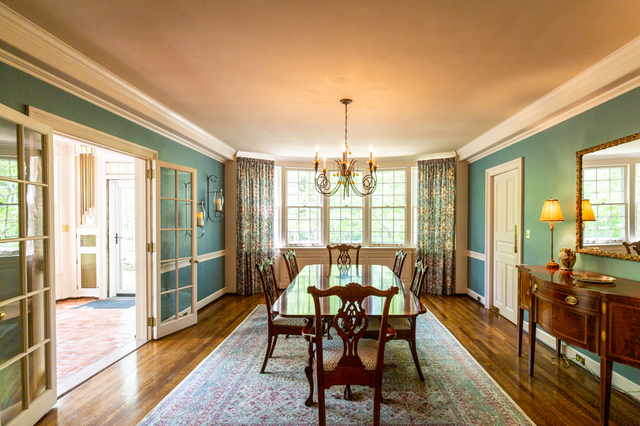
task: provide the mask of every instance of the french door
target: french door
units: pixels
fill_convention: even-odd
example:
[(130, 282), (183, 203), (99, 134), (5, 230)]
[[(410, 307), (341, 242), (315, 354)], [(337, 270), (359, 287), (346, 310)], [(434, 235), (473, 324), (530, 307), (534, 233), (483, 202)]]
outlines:
[(156, 317), (155, 338), (159, 338), (197, 323), (197, 258), (196, 196), (197, 192), (196, 169), (163, 162), (157, 161), (158, 189), (157, 206), (159, 229), (157, 254), (159, 269), (158, 291), (156, 291)]
[(54, 309), (55, 299), (52, 288), (54, 261), (53, 257), (52, 168), (52, 129), (5, 106), (0, 106), (0, 426), (35, 424), (56, 402)]
[(134, 180), (121, 180), (111, 179), (109, 183), (109, 273), (110, 280), (108, 297), (113, 297), (119, 295), (135, 295), (136, 285), (135, 214), (135, 195)]

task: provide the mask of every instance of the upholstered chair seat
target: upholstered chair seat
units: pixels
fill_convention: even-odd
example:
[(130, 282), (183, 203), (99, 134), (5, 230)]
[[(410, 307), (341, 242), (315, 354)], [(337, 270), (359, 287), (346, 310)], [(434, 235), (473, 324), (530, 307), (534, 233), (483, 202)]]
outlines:
[(272, 321), (273, 325), (281, 326), (304, 327), (305, 325), (305, 319), (301, 318), (290, 318), (282, 317), (278, 315)]
[[(333, 340), (323, 340), (323, 355), (324, 371), (335, 371), (339, 361), (342, 358), (344, 346), (342, 339), (335, 339)], [(378, 348), (378, 342), (373, 339), (362, 339), (357, 348), (358, 354), (366, 370), (376, 370), (376, 360)]]
[[(412, 325), (410, 320), (407, 318), (388, 318), (388, 325), (397, 331), (404, 330), (411, 330)], [(373, 331), (379, 331), (380, 327), (380, 322), (378, 318), (371, 318), (369, 325), (368, 330)]]

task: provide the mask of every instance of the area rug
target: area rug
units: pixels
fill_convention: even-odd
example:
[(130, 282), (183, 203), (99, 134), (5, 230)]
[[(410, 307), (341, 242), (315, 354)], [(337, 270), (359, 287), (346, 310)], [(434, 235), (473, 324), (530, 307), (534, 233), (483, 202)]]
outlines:
[(135, 306), (135, 301), (134, 297), (129, 299), (109, 299), (99, 300), (93, 301), (83, 305), (78, 306), (71, 309), (126, 309)]
[[(266, 346), (267, 330), (265, 305), (261, 305), (182, 382), (141, 421), (141, 425), (317, 425), (317, 396), (312, 407), (304, 406), (309, 387), (303, 370), (307, 355), (307, 342), (299, 337), (279, 337), (273, 358), (269, 360), (265, 374), (259, 374)], [(382, 425), (533, 425), (533, 423), (437, 319), (430, 313), (419, 316), (417, 348), (425, 378), (424, 383), (419, 380), (407, 343), (403, 341), (393, 341), (387, 345), (383, 386), (384, 401), (381, 410)], [(326, 394), (327, 425), (356, 425), (373, 424), (373, 390), (362, 387), (353, 387), (354, 397), (351, 402), (340, 398), (343, 388), (334, 386)]]

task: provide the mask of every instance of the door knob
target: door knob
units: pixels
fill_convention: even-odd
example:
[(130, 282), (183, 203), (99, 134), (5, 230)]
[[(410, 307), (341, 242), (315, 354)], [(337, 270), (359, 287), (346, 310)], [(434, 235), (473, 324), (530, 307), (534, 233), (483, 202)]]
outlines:
[(6, 314), (4, 312), (0, 312), (0, 321), (2, 321), (6, 318)]

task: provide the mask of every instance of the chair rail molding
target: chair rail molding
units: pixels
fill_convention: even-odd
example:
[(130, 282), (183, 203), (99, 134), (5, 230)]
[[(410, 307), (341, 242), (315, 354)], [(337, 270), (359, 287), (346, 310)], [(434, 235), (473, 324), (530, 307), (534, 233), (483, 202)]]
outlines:
[(457, 151), (461, 160), (473, 162), (516, 143), (640, 86), (640, 36), (589, 68), (482, 135), (468, 143)]
[(467, 257), (470, 257), (479, 260), (484, 261), (482, 262), (486, 261), (486, 256), (484, 253), (480, 253), (468, 250), (467, 251)]
[[(0, 3), (0, 40), (18, 50), (23, 58), (0, 48), (0, 60), (41, 80), (159, 134), (221, 162), (232, 159), (236, 150), (107, 70), (4, 5)], [(43, 62), (50, 70), (45, 70), (42, 66)]]

